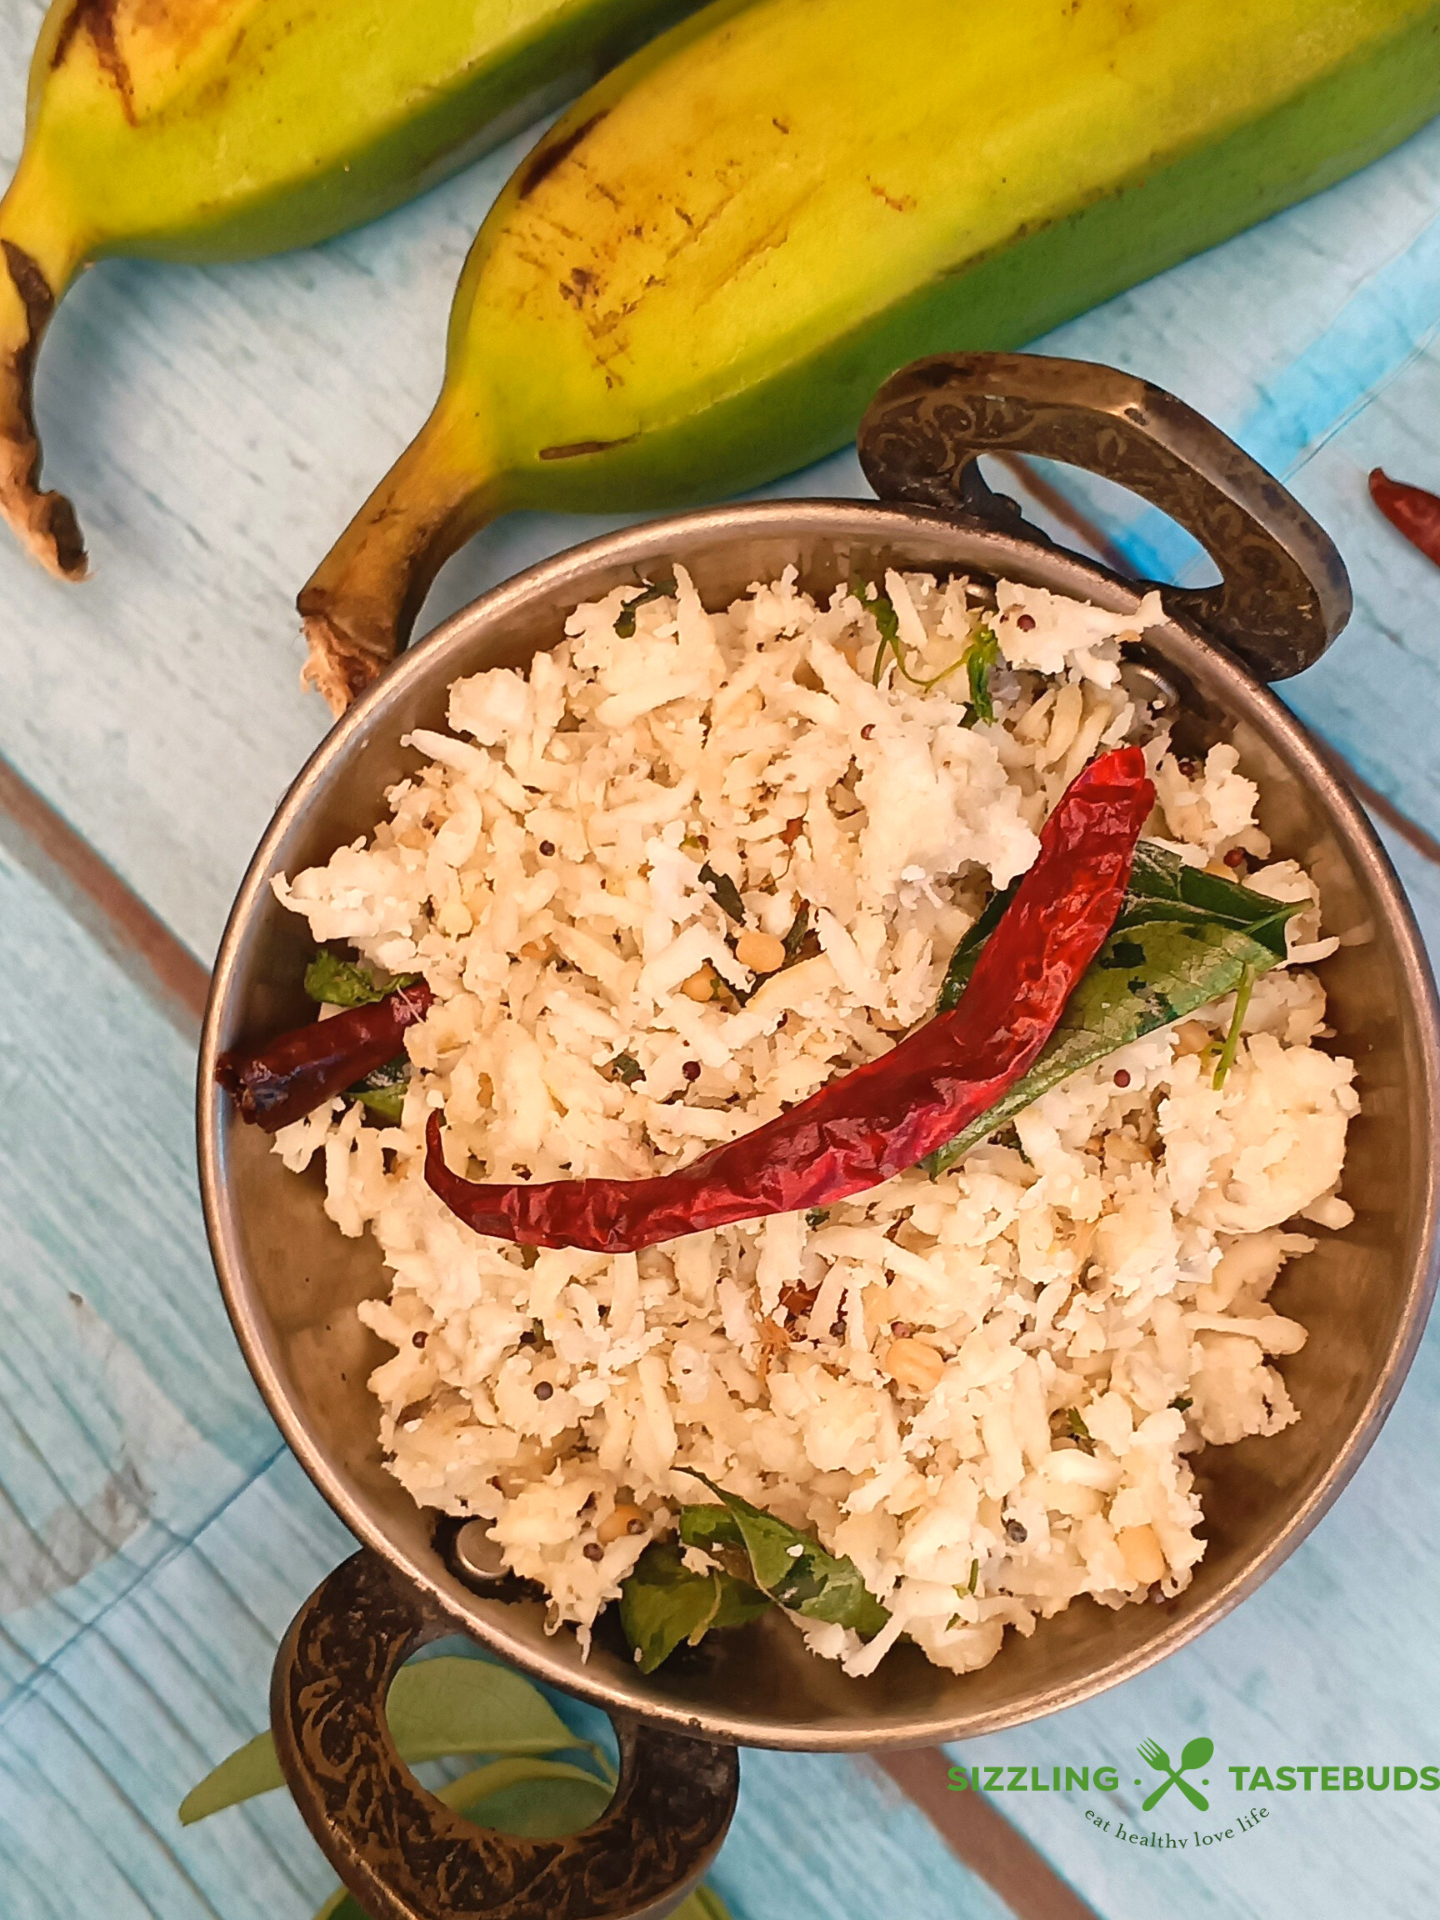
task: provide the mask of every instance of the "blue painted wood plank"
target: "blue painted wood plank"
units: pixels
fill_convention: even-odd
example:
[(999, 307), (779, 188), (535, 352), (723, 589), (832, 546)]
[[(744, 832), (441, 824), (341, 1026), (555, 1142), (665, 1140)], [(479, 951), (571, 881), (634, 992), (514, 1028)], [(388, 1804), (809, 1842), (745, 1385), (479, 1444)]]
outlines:
[[(263, 1724), (269, 1663), (279, 1634), (309, 1589), (347, 1548), (346, 1536), (287, 1455), (258, 1478), (179, 1555), (154, 1572), (72, 1645), (0, 1717), (0, 1872), (8, 1920), (102, 1912), (110, 1919), (304, 1920), (334, 1880), (283, 1793), (182, 1831), (174, 1817), (179, 1800), (207, 1767)], [(741, 1807), (714, 1878), (740, 1920), (786, 1920), (803, 1911), (849, 1920), (901, 1911), (917, 1920), (1005, 1920), (1008, 1909), (954, 1859), (927, 1821), (874, 1770), (845, 1758), (748, 1754), (743, 1762)]]
[[(1432, 1327), (1395, 1414), (1331, 1516), (1259, 1593), (1189, 1650), (1100, 1699), (1025, 1729), (955, 1749), (957, 1760), (1035, 1765), (1119, 1763), (1122, 1788), (1113, 1803), (1066, 1794), (996, 1794), (997, 1804), (1110, 1920), (1147, 1920), (1165, 1910), (1204, 1920), (1288, 1920), (1295, 1914), (1364, 1915), (1366, 1920), (1415, 1920), (1432, 1910), (1436, 1795), (1422, 1790), (1326, 1793), (1317, 1774), (1311, 1790), (1238, 1792), (1228, 1766), (1347, 1765), (1382, 1767), (1440, 1765), (1436, 1710), (1440, 1697), (1440, 1653), (1432, 1628), (1440, 1497), (1433, 1468), (1433, 1436), (1440, 1413), (1440, 1328)], [(1209, 1816), (1179, 1806), (1144, 1817), (1138, 1803), (1161, 1780), (1136, 1757), (1140, 1740), (1155, 1739), (1174, 1759), (1186, 1740), (1201, 1733), (1214, 1739)], [(1085, 1804), (1123, 1819), (1128, 1830), (1169, 1830), (1192, 1837), (1187, 1849), (1153, 1853), (1100, 1833), (1083, 1818)], [(1196, 1855), (1193, 1831), (1235, 1826), (1237, 1813), (1259, 1806), (1270, 1809), (1263, 1826)]]
[[(1321, 664), (1282, 689), (1296, 711), (1350, 756), (1369, 782), (1433, 831), (1440, 827), (1440, 757), (1434, 750), (1434, 717), (1440, 702), (1440, 572), (1410, 548), (1371, 506), (1365, 481), (1372, 466), (1440, 489), (1440, 351), (1440, 128), (1438, 123), (1353, 180), (1076, 321), (1036, 344), (1043, 350), (1116, 363), (1167, 386), (1216, 420), (1292, 488), (1336, 538), (1355, 582), (1356, 614), (1350, 629)], [(1193, 580), (1193, 543), (1162, 516), (1114, 490), (1063, 482), (1148, 575)]]
[[(0, 1865), (6, 1915), (303, 1915), (329, 1879), (283, 1801), (180, 1835), (167, 1817), (195, 1773), (258, 1724), (271, 1648), (302, 1591), (344, 1550), (344, 1536), (287, 1459), (263, 1470), (275, 1438), (246, 1385), (209, 1281), (188, 1168), (188, 1064), (177, 1041), (17, 876), (0, 871), (0, 964), (19, 970), (42, 1013), (5, 1035), (1, 1306), (11, 1338), (0, 1360), (0, 1483), (0, 1563), (20, 1540), (29, 1600), (0, 1620)], [(327, 716), (298, 695), (293, 590), (426, 411), (439, 377), (445, 311), (460, 257), (520, 143), (404, 214), (312, 254), (209, 271), (110, 263), (74, 292), (47, 347), (38, 400), (55, 480), (75, 493), (92, 539), (97, 579), (81, 590), (59, 587), (0, 549), (0, 745), (200, 953), (210, 951), (252, 840)], [(1433, 750), (1435, 576), (1369, 513), (1362, 476), (1377, 459), (1436, 484), (1437, 132), (1353, 182), (1063, 330), (1047, 346), (1135, 367), (1207, 409), (1289, 477), (1341, 541), (1360, 590), (1354, 633), (1289, 695), (1399, 804), (1440, 826), (1440, 758)], [(1433, 1337), (1380, 1449), (1321, 1533), (1258, 1598), (1184, 1657), (1087, 1709), (995, 1744), (1028, 1759), (1040, 1739), (1129, 1749), (1146, 1732), (1175, 1743), (1203, 1724), (1225, 1757), (1336, 1747), (1383, 1763), (1438, 1704), (1427, 1626), (1436, 1514), (1423, 1462), (1440, 1376)], [(1112, 1920), (1165, 1905), (1180, 1915), (1422, 1912), (1420, 1800), (1288, 1800), (1252, 1853), (1207, 1857), (1203, 1871), (1096, 1849), (1070, 1810), (1039, 1800), (1001, 1803)], [(741, 1916), (991, 1914), (994, 1905), (911, 1811), (848, 1761), (749, 1757), (742, 1811), (717, 1877)], [(490, 531), (447, 568), (428, 612), (434, 618), (523, 563), (612, 523), (522, 515)], [(0, 149), (13, 155), (37, 0), (17, 0), (0, 19)], [(1184, 565), (1185, 546), (1110, 498), (1096, 509), (1148, 567)], [(853, 455), (841, 455), (768, 491), (860, 493)], [(1440, 934), (1437, 876), (1402, 845), (1396, 853), (1433, 939)], [(93, 1551), (111, 1547), (77, 1578), (33, 1595)], [(43, 1081), (27, 1069), (39, 1032), (48, 1050)]]
[[(37, 404), (53, 479), (74, 493), (91, 536), (96, 578), (81, 589), (53, 583), (0, 542), (0, 592), (11, 616), (0, 629), (0, 747), (94, 842), (199, 954), (213, 950), (237, 873), (279, 794), (328, 721), (315, 696), (300, 697), (293, 594), (360, 500), (421, 421), (439, 384), (446, 308), (468, 241), (524, 140), (388, 220), (307, 254), (217, 270), (106, 262), (65, 301), (42, 356)], [(1429, 614), (1436, 585), (1371, 512), (1360, 481), (1376, 456), (1424, 473), (1440, 399), (1427, 345), (1437, 311), (1437, 131), (1432, 129), (1354, 181), (1085, 317), (1042, 344), (1134, 367), (1178, 389), (1284, 468), (1331, 525), (1355, 568), (1363, 605), (1354, 638), (1294, 691), (1295, 702), (1402, 805), (1440, 824), (1424, 725), (1436, 692)], [(427, 619), (518, 564), (614, 522), (528, 515), (489, 531), (447, 572)], [(0, 21), (0, 160), (18, 149), (24, 69), (39, 0), (23, 0)], [(783, 491), (865, 491), (845, 457), (787, 481)], [(1121, 516), (1143, 558), (1148, 536)]]
[(199, 1216), (189, 1124), (193, 1064), (187, 1048), (143, 995), (36, 883), (0, 852), (0, 1227), (0, 1310), (7, 1336), (0, 1348), (0, 1702), (218, 1509), (274, 1453), (279, 1440), (240, 1361), (216, 1290)]

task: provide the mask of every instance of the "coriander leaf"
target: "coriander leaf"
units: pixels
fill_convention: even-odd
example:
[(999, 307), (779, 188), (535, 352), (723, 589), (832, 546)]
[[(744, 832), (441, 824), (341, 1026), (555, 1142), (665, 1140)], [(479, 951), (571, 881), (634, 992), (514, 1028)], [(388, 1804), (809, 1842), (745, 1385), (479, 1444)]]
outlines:
[(707, 861), (699, 870), (698, 878), (731, 920), (743, 924), (745, 917), (743, 902), (738, 887), (732, 878), (716, 871)]
[[(723, 1503), (747, 1552), (757, 1585), (783, 1607), (811, 1618), (839, 1624), (871, 1638), (890, 1620), (888, 1610), (868, 1591), (858, 1568), (848, 1557), (833, 1555), (814, 1538), (715, 1485), (705, 1475), (695, 1474)], [(712, 1538), (726, 1539), (721, 1521), (696, 1522), (694, 1508), (685, 1508), (681, 1516), (681, 1535), (702, 1525), (713, 1530)]]
[[(1048, 1044), (1033, 1067), (994, 1105), (922, 1164), (934, 1179), (1044, 1093), (1077, 1070), (1237, 989), (1248, 967), (1258, 975), (1285, 955), (1285, 923), (1305, 903), (1280, 903), (1226, 879), (1188, 868), (1167, 850), (1142, 841), (1137, 852), (1130, 886), (1112, 931), (1075, 990)], [(940, 1010), (957, 1005), (983, 945), (1009, 900), (998, 893), (958, 946), (941, 988)]]
[(627, 1052), (620, 1052), (608, 1064), (608, 1071), (611, 1077), (619, 1080), (628, 1086), (633, 1084), (643, 1076), (644, 1070), (636, 1059)]
[(1215, 1091), (1221, 1090), (1236, 1059), (1244, 1020), (1252, 994), (1255, 976), (1254, 967), (1246, 966), (1236, 990), (1231, 1021), (1212, 1080), (1212, 1086)]
[(620, 1619), (628, 1641), (639, 1657), (636, 1664), (644, 1675), (655, 1671), (684, 1640), (694, 1647), (710, 1629), (743, 1624), (768, 1608), (770, 1598), (719, 1569), (699, 1574), (688, 1568), (675, 1544), (665, 1541), (648, 1546), (621, 1587)]
[(378, 983), (374, 971), (361, 963), (344, 960), (326, 948), (321, 948), (306, 968), (303, 985), (307, 996), (319, 1003), (350, 1007), (378, 1002), (394, 991), (414, 984), (420, 978), (416, 973), (392, 976), (383, 985)]
[[(458, 1657), (442, 1657), (405, 1666), (394, 1680), (387, 1703), (387, 1719), (401, 1757), (411, 1763), (459, 1754), (538, 1755), (586, 1746), (562, 1722), (538, 1689), (516, 1672), (490, 1662)], [(224, 1809), (284, 1785), (271, 1733), (265, 1731), (223, 1760), (185, 1799), (178, 1813), (185, 1826)]]
[(673, 579), (647, 584), (644, 589), (626, 603), (614, 623), (614, 631), (618, 637), (626, 638), (633, 637), (636, 631), (636, 610), (644, 604), (675, 595), (677, 585)]
[(1072, 1407), (1067, 1409), (1067, 1422), (1069, 1433), (1077, 1442), (1081, 1450), (1090, 1455), (1094, 1455), (1094, 1441), (1083, 1417), (1077, 1408)]
[(873, 598), (867, 596), (864, 586), (855, 588), (856, 596), (874, 620), (880, 636), (872, 669), (872, 684), (879, 686), (887, 654), (892, 654), (898, 668), (905, 674), (904, 656), (899, 634), (898, 614), (888, 594), (877, 590)]
[(977, 632), (965, 656), (971, 704), (977, 719), (986, 723), (993, 723), (995, 714), (990, 687), (990, 675), (1000, 656), (997, 636), (989, 626), (982, 626)]

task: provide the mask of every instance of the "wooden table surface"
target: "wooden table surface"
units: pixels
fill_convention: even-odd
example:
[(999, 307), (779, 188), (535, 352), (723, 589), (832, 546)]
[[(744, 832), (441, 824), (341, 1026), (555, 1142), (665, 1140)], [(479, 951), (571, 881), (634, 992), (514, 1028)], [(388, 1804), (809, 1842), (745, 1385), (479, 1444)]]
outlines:
[[(91, 541), (94, 579), (61, 587), (0, 542), (0, 1297), (8, 1336), (0, 1347), (0, 1913), (8, 1920), (304, 1920), (334, 1882), (283, 1795), (182, 1832), (176, 1803), (205, 1768), (264, 1722), (268, 1662), (293, 1609), (349, 1542), (281, 1445), (236, 1353), (213, 1281), (196, 1201), (191, 1114), (196, 1006), (234, 887), (275, 802), (328, 722), (318, 699), (299, 693), (294, 590), (426, 411), (438, 382), (449, 292), (477, 221), (527, 142), (516, 143), (401, 214), (319, 250), (228, 270), (107, 263), (69, 297), (44, 353), (37, 399), (51, 478), (74, 496)], [(1440, 125), (1350, 183), (1067, 327), (1044, 346), (1141, 371), (1211, 414), (1292, 485), (1337, 537), (1356, 583), (1357, 617), (1328, 659), (1284, 693), (1363, 780), (1428, 936), (1440, 941), (1440, 577), (1370, 510), (1363, 479), (1371, 465), (1440, 486)], [(1437, 1796), (1424, 1793), (1272, 1794), (1265, 1824), (1220, 1846), (1151, 1854), (1099, 1833), (1072, 1795), (996, 1795), (988, 1809), (943, 1790), (941, 1755), (913, 1756), (892, 1780), (870, 1760), (746, 1754), (740, 1811), (714, 1877), (739, 1920), (971, 1920), (1247, 1916), (1412, 1920), (1431, 1911)], [(1186, 1653), (1097, 1701), (955, 1757), (996, 1763), (1110, 1756), (1207, 1732), (1224, 1763), (1435, 1764), (1431, 1716), (1439, 1707), (1440, 1478), (1433, 1469), (1440, 1340), (1431, 1335), (1377, 1447), (1319, 1531), (1253, 1599)], [(483, 534), (441, 577), (426, 622), (528, 561), (614, 523), (522, 515)], [(1176, 529), (1132, 501), (1072, 486), (1079, 508), (1142, 569), (1181, 578), (1191, 558)], [(0, 21), (0, 162), (14, 160), (39, 0), (12, 0)], [(774, 491), (864, 493), (848, 452)], [(1127, 1777), (1112, 1812), (1127, 1820), (1138, 1798)]]

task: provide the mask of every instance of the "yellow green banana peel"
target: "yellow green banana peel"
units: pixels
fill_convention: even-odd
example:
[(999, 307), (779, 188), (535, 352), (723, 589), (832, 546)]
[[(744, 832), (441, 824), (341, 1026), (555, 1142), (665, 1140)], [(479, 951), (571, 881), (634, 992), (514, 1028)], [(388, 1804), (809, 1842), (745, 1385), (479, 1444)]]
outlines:
[(877, 384), (903, 362), (934, 351), (1010, 348), (1365, 165), (1440, 111), (1440, 0), (904, 0), (718, 0), (610, 72), (551, 129), (506, 186), (472, 246), (452, 312), (445, 386), (431, 416), (299, 596), (310, 648), (306, 674), (338, 710), (374, 679), (407, 637), (438, 566), (483, 522), (515, 507), (612, 512), (675, 506), (752, 487), (844, 444)]
[(45, 19), (32, 63), (23, 156), (0, 208), (0, 508), (34, 558), (64, 578), (84, 575), (85, 552), (73, 509), (62, 494), (42, 491), (31, 392), (35, 355), (54, 308), (83, 264), (113, 254), (202, 262), (246, 258), (313, 243), (385, 212), (433, 184), (580, 90), (597, 72), (694, 4), (694, 0), (257, 0), (56, 0)]

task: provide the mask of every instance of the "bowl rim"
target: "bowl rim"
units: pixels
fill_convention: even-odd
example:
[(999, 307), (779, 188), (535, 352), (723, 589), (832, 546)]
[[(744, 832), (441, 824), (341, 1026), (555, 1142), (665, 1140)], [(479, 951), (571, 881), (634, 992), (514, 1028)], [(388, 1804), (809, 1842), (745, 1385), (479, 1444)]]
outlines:
[[(1387, 1418), (1414, 1359), (1440, 1275), (1440, 1168), (1435, 1151), (1428, 1153), (1416, 1255), (1396, 1336), (1343, 1445), (1286, 1521), (1208, 1601), (1129, 1652), (1101, 1659), (1079, 1679), (1031, 1688), (1014, 1702), (967, 1716), (917, 1714), (864, 1731), (792, 1724), (633, 1694), (593, 1669), (586, 1676), (466, 1610), (467, 1587), (439, 1582), (402, 1553), (330, 1459), (285, 1379), (275, 1339), (252, 1293), (225, 1176), (226, 1099), (213, 1080), (220, 1028), (243, 982), (238, 954), (247, 926), (267, 892), (275, 851), (317, 798), (357, 737), (385, 727), (387, 714), (417, 681), (456, 677), (464, 669), (453, 662), (477, 629), (543, 594), (558, 599), (600, 564), (653, 563), (669, 538), (719, 545), (769, 530), (795, 533), (798, 515), (808, 531), (877, 539), (926, 526), (974, 535), (995, 559), (975, 564), (1002, 575), (1007, 555), (1064, 572), (1074, 584), (1053, 589), (1087, 598), (1140, 600), (1150, 586), (1049, 542), (1029, 526), (1017, 533), (939, 510), (853, 498), (780, 497), (647, 519), (547, 556), (476, 597), (409, 649), (323, 737), (282, 798), (246, 869), (217, 952), (198, 1055), (197, 1144), (204, 1222), (224, 1302), (247, 1366), (285, 1441), (333, 1512), (433, 1609), (532, 1676), (603, 1709), (724, 1742), (795, 1751), (848, 1751), (929, 1745), (1001, 1731), (1094, 1697), (1183, 1648), (1250, 1596), (1309, 1534), (1353, 1476)], [(1434, 1148), (1440, 1136), (1440, 1000), (1422, 936), (1393, 865), (1354, 792), (1304, 723), (1225, 648), (1172, 611), (1166, 628), (1221, 667), (1316, 791), (1348, 855), (1364, 870), (1396, 940), (1397, 976), (1415, 1019), (1425, 1064), (1414, 1069), (1424, 1108), (1407, 1116)]]

